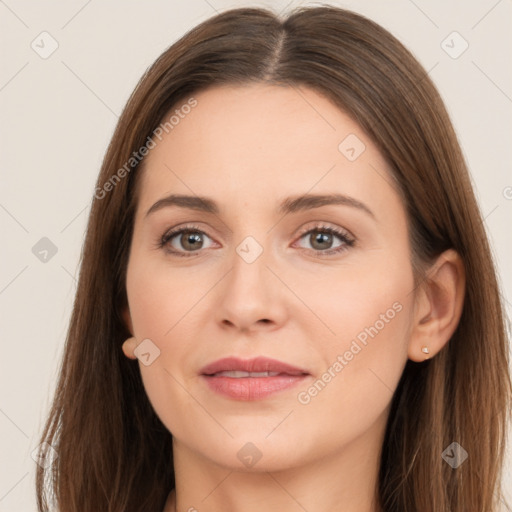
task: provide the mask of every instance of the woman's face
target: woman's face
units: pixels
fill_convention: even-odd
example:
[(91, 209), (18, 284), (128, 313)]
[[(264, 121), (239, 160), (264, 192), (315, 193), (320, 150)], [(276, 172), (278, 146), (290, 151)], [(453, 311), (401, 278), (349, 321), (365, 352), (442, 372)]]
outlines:
[[(408, 357), (414, 294), (405, 211), (382, 156), (358, 125), (314, 90), (261, 85), (216, 87), (195, 95), (196, 106), (181, 110), (179, 118), (146, 157), (127, 273), (128, 323), (140, 347), (137, 356), (146, 392), (158, 416), (172, 433), (177, 447), (224, 467), (272, 470), (294, 467), (341, 453), (358, 443), (373, 452), (380, 446), (391, 399)], [(171, 195), (190, 197), (185, 199), (154, 204)], [(239, 359), (213, 367), (205, 368), (223, 358)], [(172, 230), (177, 232), (161, 246), (162, 238)], [(260, 366), (249, 360), (269, 357)], [(294, 368), (278, 366), (277, 361)]]

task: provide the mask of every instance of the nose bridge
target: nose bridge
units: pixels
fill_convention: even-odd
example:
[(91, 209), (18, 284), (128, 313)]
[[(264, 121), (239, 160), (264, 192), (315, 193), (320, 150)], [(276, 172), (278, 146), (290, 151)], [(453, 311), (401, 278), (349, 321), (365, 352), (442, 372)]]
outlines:
[[(232, 260), (233, 269), (232, 272), (234, 278), (251, 281), (259, 276), (264, 280), (264, 274), (269, 272), (266, 266), (272, 258), (270, 243), (271, 236), (268, 233), (268, 219), (262, 215), (261, 205), (250, 204), (246, 201), (241, 201), (238, 205), (238, 218), (233, 227), (234, 254)], [(256, 221), (256, 217), (260, 219)]]
[(271, 265), (272, 256), (268, 240), (263, 231), (258, 237), (251, 235), (246, 235), (234, 248), (231, 261), (231, 270), (226, 277), (219, 298), (219, 308), (220, 320), (237, 326), (242, 329), (246, 329), (260, 320), (278, 322), (283, 307), (279, 305), (279, 290), (275, 289), (274, 277), (267, 267)]
[[(267, 265), (271, 256), (270, 251), (265, 240), (260, 241), (253, 236), (248, 234), (239, 244), (235, 246), (232, 260), (231, 285), (236, 288), (235, 292), (244, 295), (249, 291), (254, 298), (257, 295), (267, 295), (268, 277), (268, 272)], [(263, 237), (259, 236), (259, 240)]]
[[(254, 236), (248, 235), (236, 246), (235, 251), (239, 258), (248, 265), (252, 265), (254, 263), (259, 259), (266, 260), (266, 255), (264, 258), (260, 258), (263, 254), (268, 252), (268, 245), (267, 238), (261, 242), (257, 240)], [(265, 250), (263, 244), (267, 245), (267, 250)], [(263, 237), (259, 236), (260, 240)]]

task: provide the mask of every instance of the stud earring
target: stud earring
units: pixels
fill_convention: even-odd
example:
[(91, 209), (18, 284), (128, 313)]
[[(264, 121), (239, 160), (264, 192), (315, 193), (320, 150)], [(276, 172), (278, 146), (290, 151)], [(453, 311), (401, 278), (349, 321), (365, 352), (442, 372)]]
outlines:
[(429, 348), (427, 346), (423, 346), (421, 350), (424, 354), (426, 354), (425, 360), (429, 359), (429, 355), (427, 355), (431, 352), (429, 352)]

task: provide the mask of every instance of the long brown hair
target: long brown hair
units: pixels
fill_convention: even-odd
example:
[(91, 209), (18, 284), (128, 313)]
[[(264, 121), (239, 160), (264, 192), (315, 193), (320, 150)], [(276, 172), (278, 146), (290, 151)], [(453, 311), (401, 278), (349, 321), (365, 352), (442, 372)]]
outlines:
[[(129, 158), (141, 148), (171, 109), (212, 85), (262, 83), (309, 87), (326, 96), (357, 122), (376, 145), (391, 167), (406, 205), (416, 278), (422, 280), (425, 265), (444, 250), (453, 247), (462, 257), (466, 274), (466, 290), (461, 320), (452, 338), (435, 357), (420, 364), (409, 360), (393, 397), (383, 446), (376, 497), (384, 512), (496, 512), (501, 498), (501, 476), (512, 393), (503, 306), (486, 233), (457, 138), (442, 101), (427, 73), (404, 46), (382, 27), (360, 15), (332, 6), (298, 8), (283, 19), (265, 9), (247, 8), (228, 10), (203, 22), (166, 50), (143, 76), (122, 113), (103, 162), (92, 206), (82, 255), (79, 281), (53, 404), (41, 438), (55, 449), (57, 456), (47, 468), (38, 467), (36, 484), (39, 511), (47, 510), (49, 498), (63, 512), (161, 511), (174, 482), (172, 436), (153, 411), (146, 395), (137, 363), (123, 356), (121, 345), (131, 335), (120, 314), (127, 303), (125, 279), (136, 206), (140, 165)], [(465, 449), (469, 458), (457, 469), (443, 461), (443, 451), (455, 441)], [(51, 452), (41, 449), (42, 458)]]

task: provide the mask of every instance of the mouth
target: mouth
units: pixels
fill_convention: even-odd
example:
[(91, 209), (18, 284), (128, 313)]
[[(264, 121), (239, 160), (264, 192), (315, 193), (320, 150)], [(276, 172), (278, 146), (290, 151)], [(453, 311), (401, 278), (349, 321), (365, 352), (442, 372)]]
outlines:
[(239, 371), (236, 370), (232, 371), (224, 371), (218, 372), (209, 376), (219, 377), (220, 376), (235, 378), (243, 378), (250, 377), (254, 378), (267, 377), (272, 377), (280, 375), (287, 375), (286, 373), (272, 372), (264, 371), (266, 372), (255, 372)]
[(245, 360), (233, 357), (229, 357), (213, 362), (200, 370), (200, 375), (212, 391), (225, 397), (232, 399), (245, 401), (254, 400), (261, 400), (295, 386), (310, 375), (307, 370), (273, 359), (262, 357)]

